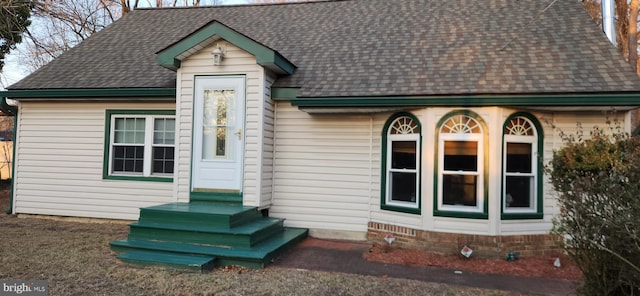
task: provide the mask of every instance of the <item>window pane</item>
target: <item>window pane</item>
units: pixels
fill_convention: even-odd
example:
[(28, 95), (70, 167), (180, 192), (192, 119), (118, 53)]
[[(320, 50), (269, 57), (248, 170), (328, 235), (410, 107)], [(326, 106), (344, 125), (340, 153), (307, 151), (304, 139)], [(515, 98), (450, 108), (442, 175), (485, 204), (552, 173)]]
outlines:
[(415, 141), (392, 141), (392, 163), (391, 167), (394, 169), (416, 169), (416, 153), (417, 149)]
[(114, 143), (125, 143), (125, 137), (124, 139), (125, 134), (124, 132), (115, 130), (117, 131), (114, 131)]
[(144, 146), (115, 146), (113, 149), (113, 161), (112, 168), (113, 172), (128, 172), (143, 173)]
[(131, 144), (144, 144), (145, 124), (145, 118), (116, 118), (115, 121), (114, 139), (114, 143)]
[(506, 168), (507, 172), (511, 172), (532, 173), (532, 145), (529, 143), (507, 143), (507, 151)]
[(143, 144), (145, 140), (145, 134), (144, 129), (140, 131), (135, 131), (134, 134), (134, 141), (133, 143), (139, 144)]
[(465, 175), (443, 175), (443, 205), (452, 205), (475, 206), (477, 205), (477, 176)]
[(173, 173), (174, 161), (174, 147), (154, 147), (153, 150), (152, 173), (164, 173), (168, 174)]
[(417, 182), (416, 173), (393, 172), (391, 173), (390, 188), (391, 186), (390, 193), (391, 194), (390, 198), (392, 201), (396, 201), (415, 202), (417, 194), (416, 195)]
[[(227, 103), (228, 101), (225, 94), (225, 91), (216, 91), (220, 93), (220, 94), (217, 98), (216, 102), (217, 108), (217, 116), (216, 123), (218, 126), (222, 126), (227, 125)], [(233, 93), (230, 94), (233, 95)]]
[(174, 130), (175, 123), (175, 119), (169, 118), (158, 118), (160, 119), (155, 119), (154, 124), (154, 144), (158, 144), (173, 145), (175, 141), (175, 128)]
[(124, 171), (124, 160), (120, 159), (114, 159), (113, 164), (113, 171), (115, 172), (119, 172)]
[(444, 170), (449, 171), (477, 171), (478, 169), (477, 165), (478, 155), (477, 157), (478, 149), (478, 142), (472, 141), (445, 141), (444, 146)]
[(233, 135), (229, 132), (234, 129), (233, 124), (235, 120), (233, 115), (235, 98), (235, 90), (205, 90), (204, 97), (203, 129), (202, 144), (202, 159), (207, 159), (224, 158), (229, 157), (229, 151), (231, 148), (227, 147), (234, 144), (228, 138)]
[(135, 120), (137, 119), (133, 118), (124, 118), (124, 129), (127, 130), (135, 130), (136, 125)]
[(124, 118), (116, 118), (115, 121), (115, 130), (124, 130), (125, 120)]
[(411, 117), (403, 116), (396, 119), (391, 125), (389, 129), (389, 134), (415, 134), (420, 133), (420, 129), (417, 123)]
[(518, 116), (514, 118), (509, 122), (505, 128), (504, 133), (506, 135), (529, 136), (535, 136), (534, 132), (534, 128), (531, 122), (527, 118)]
[(533, 184), (534, 178), (529, 176), (506, 176), (506, 187), (505, 204), (507, 208), (529, 208), (532, 206), (533, 188)]
[(227, 128), (225, 127), (218, 127), (217, 130), (216, 151), (216, 156), (225, 156), (226, 154), (226, 146)]
[(466, 115), (455, 115), (448, 118), (443, 124), (440, 131), (442, 133), (451, 133), (455, 134), (468, 133), (482, 133), (481, 127), (477, 120), (473, 118)]

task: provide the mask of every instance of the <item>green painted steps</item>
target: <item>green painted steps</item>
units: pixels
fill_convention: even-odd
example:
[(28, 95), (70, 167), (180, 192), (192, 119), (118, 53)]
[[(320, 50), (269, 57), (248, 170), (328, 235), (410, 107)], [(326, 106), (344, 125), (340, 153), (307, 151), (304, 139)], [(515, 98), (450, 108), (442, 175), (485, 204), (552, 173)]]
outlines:
[(181, 254), (175, 253), (152, 251), (145, 251), (135, 250), (120, 254), (116, 257), (124, 262), (132, 264), (151, 265), (159, 265), (188, 270), (202, 272), (212, 269), (215, 265), (216, 258), (211, 256)]
[(241, 193), (227, 192), (190, 192), (190, 200), (193, 204), (193, 202), (210, 202), (229, 203), (238, 205), (242, 205), (243, 198)]
[(129, 239), (140, 240), (154, 240), (214, 245), (240, 247), (249, 248), (260, 242), (265, 240), (273, 235), (283, 231), (283, 219), (265, 217), (261, 217), (251, 222), (231, 228), (214, 227), (205, 225), (190, 225), (186, 226), (178, 224), (141, 222), (136, 222), (129, 224), (130, 228)]
[[(199, 260), (203, 256), (216, 258), (215, 263), (205, 263), (202, 268), (211, 268), (215, 265), (240, 265), (253, 268), (262, 268), (270, 263), (272, 259), (306, 237), (308, 233), (308, 229), (288, 228), (283, 227), (283, 219), (262, 216), (257, 208), (216, 202), (193, 202), (191, 203), (173, 203), (141, 208), (139, 221), (130, 224), (130, 233), (126, 239), (110, 242), (111, 249), (120, 254), (118, 258), (126, 262), (144, 264), (156, 264), (177, 267), (170, 258), (180, 261)], [(187, 269), (191, 269), (188, 264), (181, 264)], [(169, 254), (165, 260), (163, 254)]]
[(171, 203), (143, 208), (140, 209), (140, 215), (139, 222), (150, 223), (164, 223), (179, 224), (187, 226), (196, 226), (205, 225), (213, 227), (218, 227), (231, 228), (254, 220), (262, 216), (255, 207), (251, 207), (238, 205), (232, 205), (220, 203), (209, 203), (199, 202), (197, 203)]
[(124, 253), (139, 250), (182, 254), (201, 255), (216, 257), (216, 266), (237, 265), (258, 269), (263, 268), (270, 263), (273, 259), (307, 237), (308, 230), (299, 228), (286, 228), (281, 232), (273, 236), (268, 240), (264, 241), (250, 248), (237, 248), (195, 244), (146, 240), (133, 240), (127, 239), (114, 241), (110, 243), (112, 250), (118, 253)]

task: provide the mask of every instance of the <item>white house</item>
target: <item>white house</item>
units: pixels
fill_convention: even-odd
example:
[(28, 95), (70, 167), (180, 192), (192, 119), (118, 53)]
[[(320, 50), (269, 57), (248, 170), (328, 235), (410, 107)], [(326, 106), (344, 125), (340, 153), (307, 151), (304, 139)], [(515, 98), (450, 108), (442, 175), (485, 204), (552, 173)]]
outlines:
[[(556, 210), (553, 191), (541, 170), (562, 143), (557, 131), (574, 132), (577, 122), (587, 128), (617, 117), (629, 133), (633, 127), (630, 111), (640, 106), (640, 81), (577, 1), (531, 1), (339, 0), (281, 4), (135, 10), (0, 94), (18, 101), (12, 213), (136, 220), (129, 239), (113, 245), (117, 252), (138, 240), (172, 241), (181, 235), (165, 229), (181, 220), (194, 228), (205, 216), (186, 218), (174, 213), (150, 213), (154, 210), (201, 213), (234, 207), (262, 214), (262, 220), (285, 224), (284, 232), (296, 232), (282, 241), (296, 241), (308, 233), (318, 237), (377, 241), (391, 233), (400, 245), (453, 253), (465, 244), (473, 246), (477, 254), (494, 257), (512, 249), (526, 254), (543, 253), (555, 248), (550, 231)], [(183, 244), (234, 245), (216, 236), (195, 238)], [(159, 238), (135, 229), (164, 224)], [(172, 246), (155, 247), (140, 244), (139, 251), (172, 252)], [(266, 242), (273, 231), (239, 249), (248, 250)], [(229, 230), (246, 225), (244, 218), (229, 222)], [(239, 263), (235, 255), (218, 263)], [(216, 255), (200, 249), (191, 253)]]

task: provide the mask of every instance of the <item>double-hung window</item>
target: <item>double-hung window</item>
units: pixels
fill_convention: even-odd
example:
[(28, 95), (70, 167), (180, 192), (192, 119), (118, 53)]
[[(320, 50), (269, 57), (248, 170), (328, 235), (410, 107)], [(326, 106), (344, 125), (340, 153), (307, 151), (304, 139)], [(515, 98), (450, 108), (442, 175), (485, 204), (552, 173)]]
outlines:
[(502, 219), (525, 219), (542, 218), (540, 186), (540, 172), (538, 161), (541, 156), (538, 124), (533, 117), (525, 113), (520, 113), (510, 117), (504, 124), (503, 135), (502, 210)]
[(175, 145), (175, 111), (128, 111), (107, 110), (107, 123), (106, 140), (108, 144), (105, 153), (105, 169), (104, 177), (108, 179), (140, 179), (166, 181), (172, 178), (174, 169)]
[(437, 175), (435, 209), (434, 214), (438, 216), (445, 216), (475, 218), (486, 218), (485, 167), (485, 133), (478, 116), (472, 116), (465, 113), (456, 112), (446, 117), (440, 122), (438, 132)]
[(421, 149), (420, 142), (420, 126), (418, 120), (412, 115), (403, 113), (392, 117), (387, 124), (383, 133), (383, 139), (385, 147), (383, 158), (383, 168), (382, 209), (394, 210), (412, 213), (420, 213), (420, 161), (421, 157), (420, 153)]

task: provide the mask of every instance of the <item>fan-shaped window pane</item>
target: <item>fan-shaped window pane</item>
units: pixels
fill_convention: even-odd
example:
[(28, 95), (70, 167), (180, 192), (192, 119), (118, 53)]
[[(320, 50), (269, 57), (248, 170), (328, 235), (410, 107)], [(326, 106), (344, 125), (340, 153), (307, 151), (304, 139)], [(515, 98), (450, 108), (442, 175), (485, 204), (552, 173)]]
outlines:
[(523, 117), (515, 117), (509, 121), (509, 123), (505, 126), (504, 135), (527, 136), (535, 136), (535, 129), (531, 122), (527, 118)]
[(477, 120), (473, 118), (466, 115), (455, 115), (448, 118), (444, 123), (441, 128), (440, 133), (466, 133), (475, 134), (482, 133), (481, 127)]
[(389, 129), (389, 134), (420, 134), (420, 129), (417, 123), (410, 117), (406, 116), (403, 116), (396, 119), (391, 125)]

